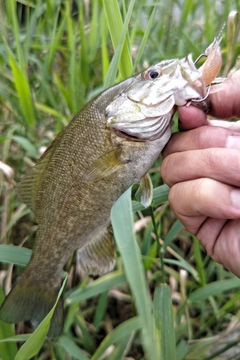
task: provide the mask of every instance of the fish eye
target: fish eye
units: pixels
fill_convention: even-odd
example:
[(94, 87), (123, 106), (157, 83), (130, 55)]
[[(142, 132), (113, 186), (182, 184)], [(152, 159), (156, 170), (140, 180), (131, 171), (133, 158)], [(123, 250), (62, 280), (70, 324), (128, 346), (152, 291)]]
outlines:
[(149, 69), (151, 70), (147, 70), (144, 74), (145, 81), (146, 80), (153, 80), (157, 78), (161, 75), (161, 71), (159, 70), (153, 69)]

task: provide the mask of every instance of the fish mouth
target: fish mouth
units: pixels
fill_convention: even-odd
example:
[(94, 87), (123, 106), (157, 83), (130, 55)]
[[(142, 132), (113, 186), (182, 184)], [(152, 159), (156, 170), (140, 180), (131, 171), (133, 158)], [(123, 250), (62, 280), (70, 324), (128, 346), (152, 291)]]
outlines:
[(130, 141), (138, 142), (142, 142), (146, 140), (142, 139), (135, 135), (136, 136), (127, 133), (126, 131), (115, 129), (113, 129), (115, 134), (119, 137), (126, 139)]

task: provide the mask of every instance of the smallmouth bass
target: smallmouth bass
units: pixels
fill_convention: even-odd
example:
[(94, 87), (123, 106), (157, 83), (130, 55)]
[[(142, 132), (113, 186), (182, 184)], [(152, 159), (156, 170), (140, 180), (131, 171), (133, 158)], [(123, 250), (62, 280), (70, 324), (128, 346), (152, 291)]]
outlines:
[[(30, 172), (17, 187), (24, 202), (34, 211), (38, 227), (31, 260), (6, 298), (0, 309), (0, 320), (15, 323), (30, 319), (34, 325), (38, 325), (54, 305), (61, 283), (61, 272), (64, 265), (74, 251), (78, 249), (78, 258), (83, 269), (92, 274), (103, 274), (114, 268), (115, 252), (110, 222), (110, 212), (112, 206), (123, 192), (136, 182), (140, 183), (138, 197), (145, 207), (150, 206), (152, 199), (152, 185), (148, 172), (171, 136), (171, 120), (177, 106), (182, 106), (191, 101), (199, 102), (205, 110), (208, 81), (203, 76), (203, 71), (197, 69), (189, 54), (186, 58), (163, 61), (149, 68), (139, 75), (133, 76), (106, 90), (87, 104), (55, 139)], [(63, 302), (61, 298), (54, 313), (48, 335), (57, 336), (61, 335), (63, 324)]]

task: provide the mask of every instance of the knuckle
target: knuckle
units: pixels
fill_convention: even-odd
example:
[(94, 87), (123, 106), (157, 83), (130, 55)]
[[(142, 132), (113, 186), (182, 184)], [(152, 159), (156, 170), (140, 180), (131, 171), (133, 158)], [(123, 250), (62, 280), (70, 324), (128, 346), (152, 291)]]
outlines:
[(196, 147), (200, 149), (208, 148), (214, 146), (220, 146), (220, 147), (224, 146), (225, 140), (226, 139), (229, 132), (229, 130), (224, 128), (207, 126), (202, 126), (204, 127), (197, 128), (194, 134), (193, 140)]
[(213, 171), (214, 173), (215, 169), (219, 169), (219, 164), (221, 169), (221, 159), (218, 155), (218, 149), (214, 148), (212, 150), (212, 148), (210, 149), (206, 149), (203, 154), (204, 154), (203, 158), (203, 162), (204, 162), (206, 167), (212, 171)]
[(193, 140), (196, 147), (200, 149), (205, 147), (206, 146), (206, 142), (209, 134), (209, 128), (208, 126), (204, 126), (204, 127), (199, 128), (198, 127), (194, 133), (195, 136), (194, 136)]

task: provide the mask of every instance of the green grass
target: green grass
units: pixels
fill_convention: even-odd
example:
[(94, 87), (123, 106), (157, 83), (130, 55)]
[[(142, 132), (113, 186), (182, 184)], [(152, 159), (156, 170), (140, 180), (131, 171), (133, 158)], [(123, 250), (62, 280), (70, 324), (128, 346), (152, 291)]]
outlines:
[[(225, 1), (219, 5), (219, 1), (184, 1), (182, 6), (178, 0), (153, 2), (139, 1), (95, 0), (91, 2), (61, 0), (13, 1), (0, 2), (0, 160), (14, 169), (14, 179), (0, 170), (1, 221), (0, 270), (0, 304), (11, 282), (28, 262), (36, 231), (35, 219), (30, 210), (20, 202), (14, 189), (14, 181), (18, 182), (58, 133), (86, 103), (105, 88), (141, 70), (145, 67), (165, 59), (182, 57), (191, 52), (195, 58), (206, 49), (220, 30), (230, 11), (239, 9), (240, 1)], [(28, 325), (12, 325), (0, 323), (0, 359), (90, 359), (97, 360), (104, 354), (104, 359), (115, 360), (129, 356), (134, 359), (218, 359), (225, 348), (221, 345), (221, 351), (211, 355), (209, 351), (220, 341), (220, 334), (237, 319), (240, 299), (240, 280), (210, 259), (196, 239), (186, 232), (171, 212), (167, 202), (168, 189), (162, 182), (159, 171), (160, 159), (150, 172), (154, 187), (154, 205), (149, 209), (144, 210), (141, 204), (131, 200), (130, 190), (123, 195), (112, 209), (112, 219), (118, 251), (117, 264), (113, 272), (95, 280), (80, 271), (77, 262), (72, 266), (64, 293), (66, 316), (63, 335), (57, 340), (45, 339), (51, 313), (30, 337)], [(228, 68), (233, 66), (240, 51), (240, 46), (232, 34), (230, 45), (226, 28), (223, 34), (222, 48), (224, 64)], [(231, 33), (239, 26), (234, 19), (229, 28)], [(237, 341), (232, 341), (227, 345), (234, 347)], [(11, 264), (15, 264), (13, 274)]]

